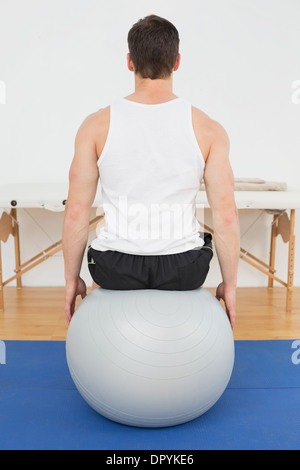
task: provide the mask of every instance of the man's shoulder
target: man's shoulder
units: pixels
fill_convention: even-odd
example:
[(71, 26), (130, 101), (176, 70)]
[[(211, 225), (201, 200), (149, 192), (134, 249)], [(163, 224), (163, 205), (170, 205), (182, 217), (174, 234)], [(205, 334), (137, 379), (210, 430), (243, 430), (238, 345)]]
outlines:
[(106, 123), (107, 119), (109, 119), (110, 112), (110, 108), (108, 105), (107, 107), (98, 109), (98, 110), (88, 115), (83, 122), (83, 123), (86, 127), (93, 128), (94, 126), (98, 126)]
[(95, 112), (88, 115), (83, 121), (78, 131), (78, 135), (89, 137), (98, 140), (102, 133), (107, 133), (109, 126), (110, 115), (109, 112), (109, 105), (108, 107), (99, 109)]
[(192, 105), (193, 122), (195, 127), (201, 129), (201, 131), (205, 133), (205, 135), (213, 140), (220, 139), (228, 139), (228, 135), (225, 129), (222, 124), (221, 124), (216, 120), (211, 117), (206, 113), (200, 109)]
[(202, 151), (203, 156), (205, 161), (206, 161), (211, 150), (213, 146), (220, 144), (225, 145), (223, 144), (229, 145), (229, 138), (227, 133), (223, 126), (217, 121), (213, 119), (200, 109), (192, 105), (192, 118), (194, 131), (199, 145)]
[(89, 142), (96, 147), (96, 150), (98, 157), (100, 156), (104, 147), (107, 137), (109, 128), (110, 116), (109, 111), (109, 107), (105, 107), (107, 108), (102, 108), (93, 113), (89, 114), (83, 121), (80, 126), (77, 132), (75, 139), (75, 144), (80, 145), (84, 142)]

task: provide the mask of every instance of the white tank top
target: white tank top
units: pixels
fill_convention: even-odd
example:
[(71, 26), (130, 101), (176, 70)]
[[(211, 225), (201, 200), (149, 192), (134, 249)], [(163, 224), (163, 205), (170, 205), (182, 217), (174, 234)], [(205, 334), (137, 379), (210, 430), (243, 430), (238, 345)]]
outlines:
[(105, 145), (98, 162), (102, 201), (105, 218), (105, 223), (97, 232), (97, 237), (91, 244), (92, 248), (102, 251), (110, 250), (139, 255), (163, 255), (183, 252), (203, 246), (204, 242), (199, 233), (200, 226), (195, 216), (196, 198), (203, 175), (205, 163), (192, 126), (192, 105), (184, 99), (177, 98), (167, 102), (151, 105), (134, 102), (124, 98), (119, 98), (110, 105), (110, 125)]

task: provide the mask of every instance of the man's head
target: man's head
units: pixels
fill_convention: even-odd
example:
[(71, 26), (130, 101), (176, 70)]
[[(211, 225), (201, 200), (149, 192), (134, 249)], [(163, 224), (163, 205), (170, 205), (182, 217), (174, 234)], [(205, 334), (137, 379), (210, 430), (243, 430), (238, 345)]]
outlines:
[(155, 15), (149, 15), (133, 25), (128, 34), (128, 48), (129, 46), (128, 64), (129, 68), (142, 78), (148, 78), (152, 80), (159, 79), (165, 79), (169, 78), (173, 71), (178, 69), (180, 60), (179, 53), (179, 35), (175, 26), (167, 20)]

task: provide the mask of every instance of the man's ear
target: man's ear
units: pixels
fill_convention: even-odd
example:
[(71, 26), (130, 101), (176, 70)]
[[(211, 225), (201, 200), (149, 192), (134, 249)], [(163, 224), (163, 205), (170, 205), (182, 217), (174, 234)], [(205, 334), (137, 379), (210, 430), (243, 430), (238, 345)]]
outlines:
[(134, 71), (134, 68), (133, 63), (131, 59), (130, 53), (127, 53), (127, 64), (128, 68), (130, 71)]
[(173, 70), (175, 71), (178, 70), (178, 69), (180, 65), (181, 60), (181, 56), (179, 52), (177, 59)]

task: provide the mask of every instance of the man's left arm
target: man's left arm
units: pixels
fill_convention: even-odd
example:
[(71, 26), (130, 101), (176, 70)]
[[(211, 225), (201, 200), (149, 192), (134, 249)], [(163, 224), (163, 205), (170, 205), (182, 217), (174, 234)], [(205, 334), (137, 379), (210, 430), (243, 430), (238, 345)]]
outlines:
[(81, 295), (83, 299), (86, 295), (86, 287), (85, 283), (80, 276), (80, 272), (89, 232), (89, 228), (90, 212), (96, 193), (99, 175), (97, 163), (97, 154), (95, 138), (95, 123), (92, 114), (82, 124), (77, 133), (75, 140), (75, 149), (74, 156), (69, 173), (69, 189), (64, 218), (62, 243), (64, 259), (66, 288), (65, 289), (65, 315), (69, 323), (75, 310), (75, 303), (77, 295)]

